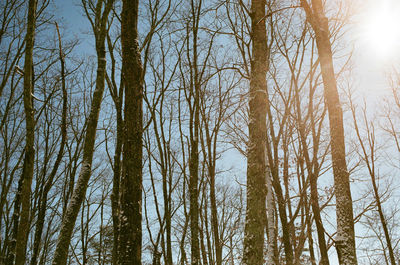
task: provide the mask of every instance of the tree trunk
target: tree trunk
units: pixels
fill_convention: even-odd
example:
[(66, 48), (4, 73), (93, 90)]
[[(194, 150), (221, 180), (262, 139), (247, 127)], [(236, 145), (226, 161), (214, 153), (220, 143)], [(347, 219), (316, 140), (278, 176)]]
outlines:
[(109, 34), (107, 34), (107, 41), (111, 65), (111, 77), (106, 73), (106, 78), (107, 84), (111, 92), (116, 112), (117, 131), (115, 149), (113, 169), (113, 175), (111, 200), (113, 231), (112, 261), (113, 265), (118, 264), (118, 259), (119, 225), (120, 203), (120, 190), (121, 168), (121, 160), (123, 140), (123, 131), (124, 129), (122, 111), (124, 89), (123, 87), (122, 74), (120, 77), (120, 82), (118, 87), (115, 77), (116, 67), (116, 60), (114, 54), (115, 47)]
[(30, 224), (31, 190), (31, 186), (33, 177), (35, 152), (34, 147), (34, 135), (35, 125), (34, 114), (33, 97), (32, 99), (34, 78), (33, 69), (33, 52), (34, 44), (37, 0), (29, 0), (28, 6), (27, 29), (25, 43), (26, 41), (24, 71), (24, 87), (23, 96), (26, 127), (26, 141), (24, 162), (23, 169), (20, 181), (21, 186), (18, 190), (19, 194), (15, 209), (16, 209), (14, 223), (14, 234), (13, 241), (11, 245), (10, 255), (8, 261), (12, 264), (16, 264), (21, 265), (25, 264), (27, 243)]
[(312, 10), (306, 0), (301, 0), (301, 3), (306, 12), (307, 18), (314, 30), (316, 39), (324, 87), (324, 95), (328, 110), (331, 140), (331, 150), (336, 202), (337, 229), (336, 248), (338, 253), (339, 263), (348, 265), (357, 264), (355, 241), (352, 200), (349, 179), (349, 173), (347, 169), (345, 147), (343, 121), (343, 115), (334, 72), (328, 20), (325, 16), (321, 0), (312, 0)]
[[(213, 163), (209, 170), (210, 184), (210, 194), (211, 216), (211, 222), (214, 241), (215, 249), (216, 261), (216, 265), (222, 265), (222, 246), (220, 240), (219, 233), (218, 216), (218, 212), (216, 200), (215, 179), (215, 159), (214, 161), (210, 161), (210, 164)], [(209, 150), (211, 149), (210, 147)], [(211, 152), (210, 155), (211, 157)]]
[(267, 227), (266, 225), (268, 239), (267, 260), (268, 264), (274, 265), (278, 265), (279, 263), (277, 245), (277, 235), (275, 227), (275, 218), (276, 220), (275, 211), (275, 203), (273, 191), (272, 186), (272, 182), (270, 169), (267, 165), (266, 172), (266, 180), (267, 192), (266, 196), (267, 212)]
[(284, 247), (286, 264), (289, 265), (293, 264), (293, 258), (294, 260), (293, 251), (293, 245), (291, 240), (289, 223), (287, 214), (286, 209), (286, 204), (285, 200), (279, 179), (279, 170), (276, 166), (272, 171), (272, 185), (273, 185), (277, 200), (279, 217), (281, 221), (282, 229), (282, 238)]
[(193, 55), (192, 59), (190, 73), (190, 94), (189, 98), (191, 106), (190, 107), (190, 122), (189, 126), (190, 134), (189, 138), (190, 142), (189, 171), (190, 176), (189, 178), (190, 208), (189, 212), (190, 218), (191, 242), (191, 265), (197, 265), (201, 264), (199, 237), (199, 210), (198, 199), (199, 195), (198, 186), (199, 150), (199, 137), (200, 115), (200, 94), (201, 84), (198, 66), (198, 51), (197, 46), (199, 22), (200, 18), (201, 0), (198, 6), (195, 5), (194, 0), (191, 1), (192, 28), (191, 28), (193, 36), (192, 42)]
[[(113, 177), (113, 185), (111, 199), (112, 212), (113, 228), (113, 242), (112, 259), (113, 265), (118, 264), (118, 256), (119, 250), (118, 248), (120, 235), (119, 231), (120, 227), (119, 221), (120, 209), (120, 190), (121, 168), (121, 159), (123, 136), (123, 127), (122, 108), (122, 104), (119, 102), (123, 100), (120, 96), (116, 105), (117, 119), (117, 136), (115, 152), (114, 160)], [(120, 88), (123, 89), (123, 87)]]
[(61, 38), (58, 26), (56, 23), (56, 27), (59, 40), (59, 56), (61, 67), (61, 74), (62, 96), (63, 103), (62, 106), (61, 138), (61, 142), (55, 163), (43, 190), (42, 193), (41, 200), (39, 204), (38, 214), (33, 248), (33, 252), (31, 260), (31, 265), (36, 265), (38, 257), (39, 251), (39, 247), (41, 242), (45, 216), (47, 207), (47, 202), (48, 194), (53, 184), (53, 181), (56, 175), (64, 153), (64, 148), (66, 143), (67, 137), (67, 113), (68, 103), (67, 101), (68, 97), (66, 88), (65, 71), (65, 64), (64, 57), (62, 49)]
[[(93, 28), (96, 41), (97, 65), (96, 87), (93, 93), (90, 115), (89, 115), (88, 119), (83, 152), (83, 159), (78, 179), (73, 192), (72, 197), (68, 204), (66, 212), (62, 222), (55, 253), (52, 263), (54, 265), (65, 265), (67, 262), (69, 245), (71, 240), (73, 230), (80, 208), (85, 197), (88, 184), (91, 174), (91, 168), (93, 157), (96, 134), (98, 120), (105, 84), (106, 59), (105, 48), (106, 28), (109, 13), (113, 4), (113, 0), (108, 0), (105, 2), (102, 0), (96, 4), (96, 14), (101, 17), (97, 17), (95, 28)], [(103, 13), (101, 14), (103, 4), (105, 4)]]
[(264, 229), (265, 227), (264, 223), (266, 207), (265, 206), (265, 198), (266, 194), (265, 185), (266, 164), (265, 159), (266, 131), (266, 116), (267, 102), (266, 91), (267, 87), (266, 80), (266, 75), (268, 68), (268, 64), (265, 14), (265, 6), (266, 2), (263, 0), (252, 0), (251, 5), (252, 37), (252, 55), (250, 85), (249, 119), (249, 139), (247, 161), (247, 202), (244, 245), (243, 264), (254, 265), (263, 264)]
[(120, 192), (120, 207), (121, 211), (120, 216), (119, 264), (141, 264), (142, 232), (142, 216), (141, 212), (142, 208), (142, 137), (143, 129), (142, 118), (143, 114), (142, 105), (143, 98), (142, 69), (140, 50), (138, 42), (138, 33), (137, 29), (139, 0), (130, 1), (124, 0), (122, 10), (121, 19), (122, 67), (122, 74), (125, 91), (125, 130), (123, 150), (123, 163)]

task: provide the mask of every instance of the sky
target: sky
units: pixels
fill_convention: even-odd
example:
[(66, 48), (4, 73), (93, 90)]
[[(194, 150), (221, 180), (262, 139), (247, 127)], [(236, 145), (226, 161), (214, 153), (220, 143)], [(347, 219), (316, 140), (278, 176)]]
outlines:
[(396, 0), (365, 0), (356, 9), (357, 14), (352, 18), (353, 24), (349, 37), (353, 43), (354, 51), (354, 70), (358, 77), (358, 89), (366, 96), (386, 95), (389, 91), (388, 86), (388, 75), (392, 68), (400, 65), (400, 1)]
[[(392, 71), (393, 67), (400, 68), (400, 0), (348, 0), (354, 2), (354, 9), (356, 13), (351, 19), (350, 29), (346, 37), (351, 45), (349, 49), (353, 48), (353, 69), (354, 89), (358, 92), (357, 94), (366, 99), (368, 105), (378, 107), (383, 97), (390, 94), (388, 78), (388, 74)], [(65, 33), (71, 34), (79, 39), (80, 43), (75, 52), (80, 52), (83, 54), (94, 55), (93, 37), (89, 35), (84, 35), (89, 32), (90, 28), (87, 20), (84, 16), (78, 0), (55, 0), (54, 6), (57, 16), (62, 18), (65, 26), (64, 29)], [(242, 164), (240, 159), (227, 161), (233, 165)], [(331, 264), (335, 264), (336, 253), (331, 252)]]
[[(354, 85), (359, 92), (367, 98), (378, 95), (386, 95), (388, 92), (388, 74), (392, 69), (392, 67), (400, 65), (400, 0), (353, 0), (355, 15), (350, 19), (351, 23), (349, 33), (347, 37), (350, 41), (351, 45), (354, 49), (353, 58), (353, 72), (356, 76)], [(94, 49), (92, 45), (91, 36), (85, 37), (81, 37), (91, 31), (87, 20), (84, 16), (78, 0), (55, 0), (53, 6), (58, 17), (61, 17), (64, 22), (64, 29), (79, 39), (80, 45), (76, 48), (84, 54), (94, 55)]]
[(56, 16), (62, 19), (62, 28), (61, 30), (79, 40), (79, 44), (76, 48), (76, 52), (81, 52), (82, 54), (95, 55), (94, 46), (91, 45), (93, 37), (89, 35), (90, 29), (89, 21), (87, 19), (84, 15), (82, 8), (80, 5), (81, 1), (75, 0), (54, 0), (54, 3), (52, 3), (52, 7), (54, 8)]

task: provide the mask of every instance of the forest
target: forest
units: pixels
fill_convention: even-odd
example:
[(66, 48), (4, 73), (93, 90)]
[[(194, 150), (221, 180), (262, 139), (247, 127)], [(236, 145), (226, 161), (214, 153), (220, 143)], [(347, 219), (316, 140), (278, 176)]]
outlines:
[(0, 0), (0, 264), (11, 265), (121, 264), (184, 265), (259, 265), (400, 264), (400, 182), (396, 180), (400, 175), (400, 4), (393, 0), (121, 0)]

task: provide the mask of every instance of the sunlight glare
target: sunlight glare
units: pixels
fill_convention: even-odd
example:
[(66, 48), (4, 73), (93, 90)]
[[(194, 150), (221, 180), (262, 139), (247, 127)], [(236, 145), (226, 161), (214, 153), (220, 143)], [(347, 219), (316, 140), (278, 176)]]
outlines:
[(371, 1), (373, 4), (365, 14), (361, 24), (361, 32), (363, 41), (367, 44), (368, 50), (374, 53), (379, 59), (388, 59), (399, 52), (400, 42), (400, 9), (398, 4), (396, 4), (392, 1)]

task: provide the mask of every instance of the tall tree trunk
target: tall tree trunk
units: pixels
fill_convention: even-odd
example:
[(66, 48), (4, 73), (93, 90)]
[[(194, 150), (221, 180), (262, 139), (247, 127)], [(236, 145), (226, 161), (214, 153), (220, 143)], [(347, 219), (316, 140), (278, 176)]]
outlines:
[(115, 265), (118, 263), (118, 257), (119, 227), (120, 199), (120, 192), (121, 166), (121, 160), (123, 140), (123, 131), (124, 129), (122, 111), (124, 89), (123, 87), (122, 74), (120, 77), (120, 83), (118, 88), (115, 75), (116, 69), (116, 60), (114, 54), (115, 46), (109, 34), (107, 34), (107, 41), (111, 65), (111, 77), (106, 73), (106, 80), (114, 102), (116, 113), (117, 131), (115, 149), (113, 171), (113, 182), (111, 198), (112, 217), (113, 227), (113, 236), (112, 259), (112, 264)]
[(63, 53), (62, 48), (61, 38), (58, 26), (56, 23), (56, 27), (59, 40), (59, 56), (61, 67), (61, 75), (62, 97), (63, 102), (62, 105), (62, 111), (61, 134), (61, 141), (57, 157), (52, 170), (45, 184), (45, 186), (42, 192), (41, 197), (39, 204), (38, 214), (33, 247), (33, 251), (31, 261), (31, 265), (36, 265), (38, 257), (40, 243), (41, 245), (42, 234), (47, 206), (47, 202), (48, 194), (50, 190), (53, 185), (53, 181), (56, 175), (64, 153), (64, 148), (66, 143), (67, 135), (67, 113), (68, 103), (67, 101), (68, 97), (66, 88), (65, 71), (65, 62)]
[(349, 173), (347, 169), (344, 137), (343, 116), (334, 72), (328, 20), (325, 16), (321, 0), (312, 0), (312, 7), (309, 6), (306, 0), (301, 0), (301, 3), (307, 15), (307, 19), (311, 25), (315, 33), (324, 87), (324, 95), (327, 106), (330, 126), (332, 166), (333, 168), (336, 203), (337, 229), (336, 247), (340, 264), (352, 265), (357, 263), (355, 244), (355, 235), (354, 228), (352, 200), (349, 179)]
[[(215, 255), (216, 265), (222, 265), (222, 246), (220, 240), (219, 232), (218, 217), (218, 212), (216, 199), (215, 180), (215, 160), (211, 161), (209, 161), (210, 165), (212, 162), (212, 166), (209, 166), (210, 188), (210, 195), (211, 217), (211, 223), (212, 229), (215, 248)], [(211, 152), (209, 147), (210, 156), (211, 158)]]
[[(91, 168), (93, 157), (96, 134), (98, 120), (105, 84), (106, 61), (105, 44), (108, 16), (113, 4), (113, 0), (99, 0), (96, 5), (96, 23), (93, 29), (96, 41), (97, 63), (97, 67), (96, 86), (93, 94), (90, 114), (88, 118), (83, 151), (83, 159), (78, 179), (61, 225), (61, 228), (52, 264), (55, 265), (65, 265), (67, 262), (69, 245), (71, 240), (73, 230), (80, 208), (85, 197), (88, 184), (91, 174)], [(103, 14), (101, 11), (104, 3), (104, 7)], [(83, 1), (84, 6), (87, 4)]]
[[(163, 187), (164, 211), (165, 224), (166, 236), (166, 256), (165, 263), (168, 265), (173, 265), (172, 250), (171, 227), (171, 219), (172, 221), (171, 214), (171, 193), (172, 179), (171, 175), (172, 173), (170, 169), (168, 173), (167, 170), (163, 170)], [(171, 152), (168, 148), (167, 150), (163, 150), (166, 152)], [(170, 156), (172, 154), (166, 154), (166, 156)], [(168, 163), (166, 160), (165, 163)]]
[(122, 74), (125, 91), (125, 107), (124, 111), (125, 115), (125, 131), (123, 149), (123, 165), (120, 192), (120, 207), (121, 211), (120, 216), (119, 264), (141, 264), (142, 232), (142, 167), (142, 136), (143, 132), (142, 115), (143, 117), (142, 103), (143, 99), (142, 68), (140, 49), (138, 42), (138, 33), (137, 29), (139, 0), (124, 0), (122, 10), (121, 19), (122, 67)]
[[(116, 105), (117, 117), (117, 136), (115, 152), (114, 160), (113, 177), (113, 185), (111, 199), (112, 212), (113, 228), (113, 240), (112, 261), (113, 265), (118, 264), (118, 258), (119, 248), (118, 250), (120, 234), (119, 231), (120, 227), (119, 223), (120, 205), (120, 190), (121, 168), (121, 159), (123, 136), (123, 129), (122, 106), (121, 101), (123, 100), (121, 92), (121, 97), (119, 97)], [(122, 91), (123, 87), (120, 88)]]
[(11, 264), (16, 264), (21, 265), (25, 264), (27, 243), (30, 224), (31, 190), (31, 186), (33, 177), (35, 152), (34, 147), (34, 135), (35, 125), (34, 114), (33, 97), (32, 99), (34, 78), (33, 67), (33, 52), (35, 35), (35, 31), (37, 0), (29, 0), (28, 6), (27, 29), (25, 41), (26, 43), (24, 69), (24, 87), (23, 96), (26, 127), (26, 141), (24, 162), (23, 169), (20, 181), (21, 186), (18, 190), (18, 194), (15, 203), (16, 205), (14, 215), (14, 234), (8, 261)]
[[(189, 185), (190, 207), (189, 213), (190, 217), (191, 243), (191, 265), (197, 265), (201, 264), (199, 237), (199, 210), (198, 199), (199, 195), (198, 186), (199, 176), (198, 178), (199, 158), (199, 137), (200, 115), (200, 93), (201, 85), (198, 62), (198, 32), (201, 8), (202, 8), (202, 1), (199, 2), (197, 7), (194, 0), (191, 0), (191, 16), (192, 22), (191, 28), (193, 36), (192, 42), (193, 57), (187, 59), (192, 59), (190, 73), (190, 92), (189, 100), (191, 105), (190, 108), (190, 122), (189, 126), (190, 134), (190, 146), (189, 169)], [(189, 43), (189, 37), (188, 39), (188, 45)]]
[(266, 75), (268, 68), (268, 64), (265, 13), (266, 0), (251, 0), (252, 42), (252, 55), (250, 85), (249, 119), (249, 139), (247, 161), (247, 202), (245, 230), (243, 261), (244, 264), (253, 265), (263, 264), (264, 229), (265, 227), (264, 223), (266, 207), (265, 206), (265, 198), (266, 194), (265, 185), (266, 163), (265, 159), (266, 133), (266, 118), (267, 100), (266, 91), (267, 87), (266, 80)]
[(199, 195), (198, 186), (198, 178), (199, 156), (198, 150), (199, 128), (199, 112), (198, 108), (199, 102), (198, 103), (199, 93), (199, 84), (195, 84), (194, 87), (195, 100), (194, 101), (193, 110), (191, 114), (190, 125), (190, 152), (189, 171), (190, 175), (189, 182), (190, 204), (190, 217), (191, 239), (191, 250), (192, 260), (191, 264), (194, 265), (200, 264), (200, 256), (199, 233), (199, 218), (198, 193)]

